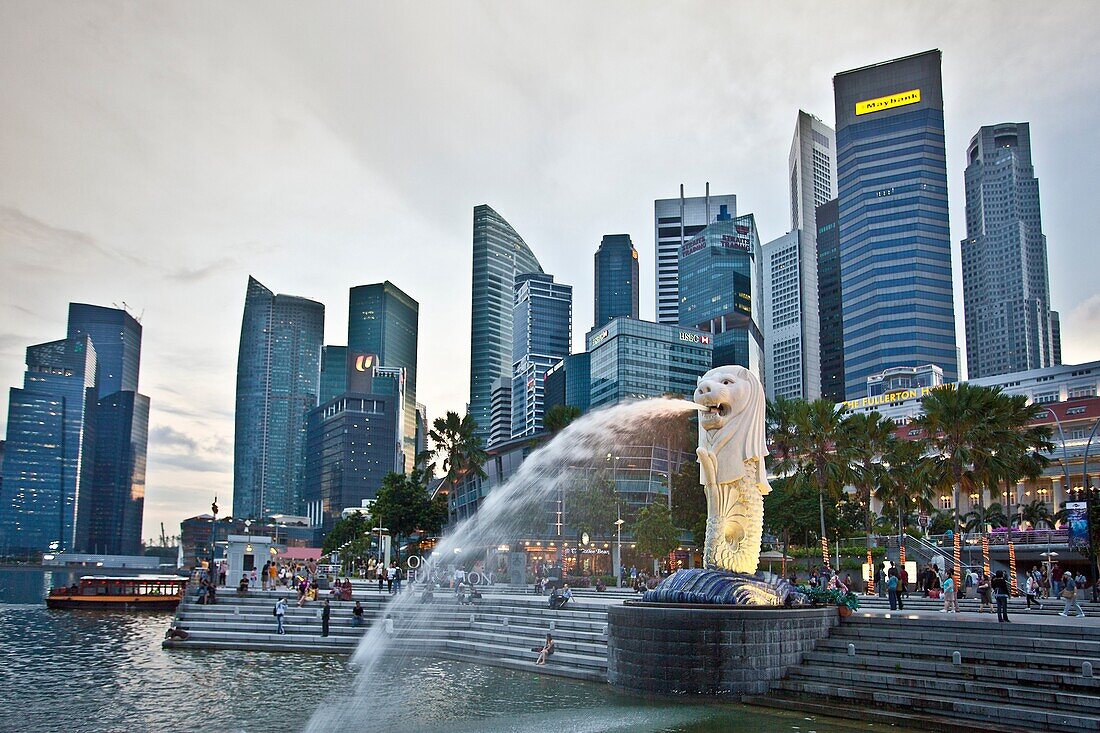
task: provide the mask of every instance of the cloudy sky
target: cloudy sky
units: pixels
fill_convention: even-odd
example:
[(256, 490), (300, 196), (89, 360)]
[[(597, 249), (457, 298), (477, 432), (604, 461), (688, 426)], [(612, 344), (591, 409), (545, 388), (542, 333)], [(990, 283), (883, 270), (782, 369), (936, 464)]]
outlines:
[(206, 508), (213, 497), (230, 506), (235, 365), (244, 290), (249, 273), (276, 291), (325, 302), (327, 342), (344, 343), (348, 287), (389, 279), (421, 302), (420, 398), (433, 416), (463, 408), (467, 399), (472, 207), (489, 202), (524, 236), (548, 271), (575, 287), (575, 343), (592, 322), (592, 253), (604, 233), (630, 232), (641, 255), (643, 318), (653, 314), (652, 201), (675, 195), (681, 181), (697, 196), (709, 180), (715, 193), (737, 193), (740, 212), (754, 212), (764, 241), (786, 232), (789, 216), (785, 163), (799, 107), (833, 123), (832, 76), (836, 72), (932, 48), (942, 48), (952, 217), (955, 249), (964, 232), (962, 180), (966, 143), (980, 124), (1030, 121), (1049, 249), (1053, 305), (1061, 312), (1066, 363), (1100, 358), (1100, 287), (1093, 224), (1100, 147), (1091, 142), (1100, 112), (1100, 21), (1087, 3), (844, 3), (760, 2), (507, 2), (385, 3), (47, 2), (8, 0), (0, 4), (0, 387), (0, 432), (5, 428), (8, 385), (21, 385), (25, 346), (64, 337), (67, 302), (124, 303), (144, 316), (142, 388), (153, 399), (144, 537)]

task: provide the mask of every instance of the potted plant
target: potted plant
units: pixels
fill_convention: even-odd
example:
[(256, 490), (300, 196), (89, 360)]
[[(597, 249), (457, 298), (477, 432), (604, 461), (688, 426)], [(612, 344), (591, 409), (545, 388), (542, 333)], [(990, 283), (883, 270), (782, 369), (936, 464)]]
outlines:
[(816, 606), (835, 605), (841, 618), (849, 616), (859, 607), (859, 600), (855, 593), (846, 590), (807, 586), (798, 586), (799, 590), (810, 598), (812, 604)]

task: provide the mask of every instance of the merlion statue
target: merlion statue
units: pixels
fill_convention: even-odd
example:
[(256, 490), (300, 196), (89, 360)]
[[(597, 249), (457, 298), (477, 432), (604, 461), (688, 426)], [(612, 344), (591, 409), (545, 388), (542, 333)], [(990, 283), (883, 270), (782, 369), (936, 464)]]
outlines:
[(761, 381), (749, 370), (740, 366), (723, 366), (712, 369), (699, 378), (693, 399), (707, 409), (699, 415), (699, 446), (697, 450), (701, 482), (705, 493), (708, 513), (703, 560), (704, 567), (752, 575), (757, 571), (763, 527), (763, 497), (771, 490), (766, 478), (765, 457), (768, 453), (765, 437), (765, 398)]

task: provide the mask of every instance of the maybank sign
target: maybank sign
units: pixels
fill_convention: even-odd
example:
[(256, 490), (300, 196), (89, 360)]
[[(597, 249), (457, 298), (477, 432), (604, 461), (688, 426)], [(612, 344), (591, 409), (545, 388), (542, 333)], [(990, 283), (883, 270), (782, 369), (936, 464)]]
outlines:
[(855, 113), (857, 116), (921, 102), (920, 89), (914, 89), (908, 91), (868, 100), (860, 101), (855, 104)]

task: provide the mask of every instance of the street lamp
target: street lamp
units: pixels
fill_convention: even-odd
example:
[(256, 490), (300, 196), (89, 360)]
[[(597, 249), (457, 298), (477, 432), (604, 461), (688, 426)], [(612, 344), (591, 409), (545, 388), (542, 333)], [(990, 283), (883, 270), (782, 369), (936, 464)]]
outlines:
[(1065, 488), (1067, 492), (1071, 489), (1071, 482), (1069, 468), (1068, 453), (1066, 445), (1065, 435), (1062, 424), (1057, 415), (1052, 409), (1048, 407), (1043, 410), (1052, 416), (1058, 429), (1062, 449), (1063, 457), (1062, 461), (1065, 479)]
[(615, 523), (616, 529), (616, 536), (615, 569), (616, 583), (617, 587), (622, 587), (622, 570), (621, 547), (621, 534), (622, 526), (625, 522), (621, 517), (621, 509), (617, 504), (617, 519)]
[(217, 517), (218, 511), (217, 498), (216, 495), (211, 505), (212, 515), (212, 519), (210, 545), (210, 558), (208, 568), (208, 578), (211, 583), (216, 583), (215, 576), (215, 556)]

